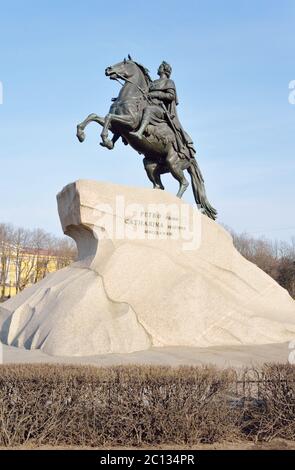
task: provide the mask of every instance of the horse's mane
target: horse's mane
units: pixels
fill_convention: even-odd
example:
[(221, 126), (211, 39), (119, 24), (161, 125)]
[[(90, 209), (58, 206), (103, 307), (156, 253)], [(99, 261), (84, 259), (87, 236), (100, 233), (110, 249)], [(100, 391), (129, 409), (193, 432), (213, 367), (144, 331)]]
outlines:
[(146, 81), (146, 82), (148, 86), (152, 81), (152, 80), (149, 74), (149, 70), (141, 64), (133, 60), (131, 61), (138, 66), (138, 67), (142, 72)]

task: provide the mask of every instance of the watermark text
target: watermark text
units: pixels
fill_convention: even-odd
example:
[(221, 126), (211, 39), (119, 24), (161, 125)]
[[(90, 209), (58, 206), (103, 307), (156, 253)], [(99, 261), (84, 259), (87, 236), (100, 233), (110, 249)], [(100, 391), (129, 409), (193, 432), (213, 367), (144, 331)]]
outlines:
[(201, 239), (201, 215), (197, 209), (193, 209), (187, 204), (178, 204), (152, 203), (144, 204), (127, 202), (123, 195), (117, 195), (115, 199), (115, 204), (98, 204), (95, 208), (95, 233), (98, 239), (103, 238), (137, 240), (155, 240), (180, 241), (182, 250), (193, 250), (199, 247)]

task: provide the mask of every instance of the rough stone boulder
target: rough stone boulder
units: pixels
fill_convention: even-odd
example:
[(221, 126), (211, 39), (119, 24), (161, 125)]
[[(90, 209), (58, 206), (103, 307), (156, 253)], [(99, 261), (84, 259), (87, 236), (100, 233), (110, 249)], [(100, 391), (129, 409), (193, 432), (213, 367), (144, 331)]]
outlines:
[(79, 259), (68, 267), (48, 275), (45, 279), (2, 304), (0, 308), (0, 338), (3, 343), (29, 349), (39, 348), (50, 355), (81, 356), (111, 353), (124, 353), (147, 349), (153, 346), (196, 346), (264, 344), (285, 342), (295, 338), (295, 303), (286, 291), (260, 269), (243, 258), (234, 248), (231, 236), (217, 223), (204, 216), (195, 208), (164, 191), (130, 187), (86, 180), (80, 180), (66, 186), (57, 196), (59, 214), (64, 233), (76, 240)]

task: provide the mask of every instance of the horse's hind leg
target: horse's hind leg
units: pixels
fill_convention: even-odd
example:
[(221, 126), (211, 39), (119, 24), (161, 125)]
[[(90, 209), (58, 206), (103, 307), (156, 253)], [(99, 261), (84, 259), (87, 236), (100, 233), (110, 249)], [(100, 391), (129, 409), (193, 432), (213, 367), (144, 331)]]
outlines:
[(172, 175), (179, 183), (179, 189), (177, 195), (177, 197), (181, 198), (184, 193), (189, 185), (189, 183), (185, 177), (183, 170), (183, 166), (186, 167), (183, 163), (182, 161), (171, 145), (169, 149), (166, 161), (167, 166)]
[(96, 122), (102, 126), (104, 126), (104, 118), (103, 118), (99, 116), (94, 113), (92, 113), (82, 122), (77, 125), (77, 134), (76, 134), (79, 141), (82, 142), (85, 140), (85, 135), (84, 131), (87, 125), (91, 122)]
[(164, 187), (162, 183), (160, 175), (161, 175), (160, 167), (159, 163), (155, 162), (151, 160), (146, 157), (143, 161), (146, 172), (148, 177), (153, 184), (154, 189), (159, 189), (164, 190)]

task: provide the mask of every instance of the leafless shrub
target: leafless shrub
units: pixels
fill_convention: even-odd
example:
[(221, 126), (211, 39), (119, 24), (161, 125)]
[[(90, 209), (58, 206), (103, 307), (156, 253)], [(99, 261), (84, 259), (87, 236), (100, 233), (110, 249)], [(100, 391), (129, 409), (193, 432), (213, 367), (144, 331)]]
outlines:
[(295, 369), (294, 365), (286, 364), (266, 364), (259, 373), (259, 387), (256, 401), (248, 401), (245, 406), (241, 420), (242, 429), (245, 434), (257, 441), (260, 440), (269, 441), (275, 438), (283, 438), (293, 440), (295, 439)]
[(165, 367), (146, 367), (138, 366), (107, 368), (48, 366), (1, 366), (0, 371), (0, 444), (7, 446), (23, 444), (29, 441), (37, 444), (106, 445), (131, 445), (175, 443), (214, 442), (235, 434), (236, 411), (227, 407), (225, 391), (228, 387), (229, 373), (220, 371), (212, 367), (197, 368), (183, 367), (176, 369)]
[(277, 438), (295, 439), (295, 366), (270, 364), (258, 369), (254, 368), (238, 373), (230, 369), (222, 371), (213, 367), (184, 367), (176, 368), (152, 366), (124, 366), (107, 368), (81, 366), (43, 365), (1, 365), (0, 370), (0, 445), (9, 447), (28, 443), (36, 445), (138, 446), (147, 445), (213, 443), (236, 438), (267, 441)]

